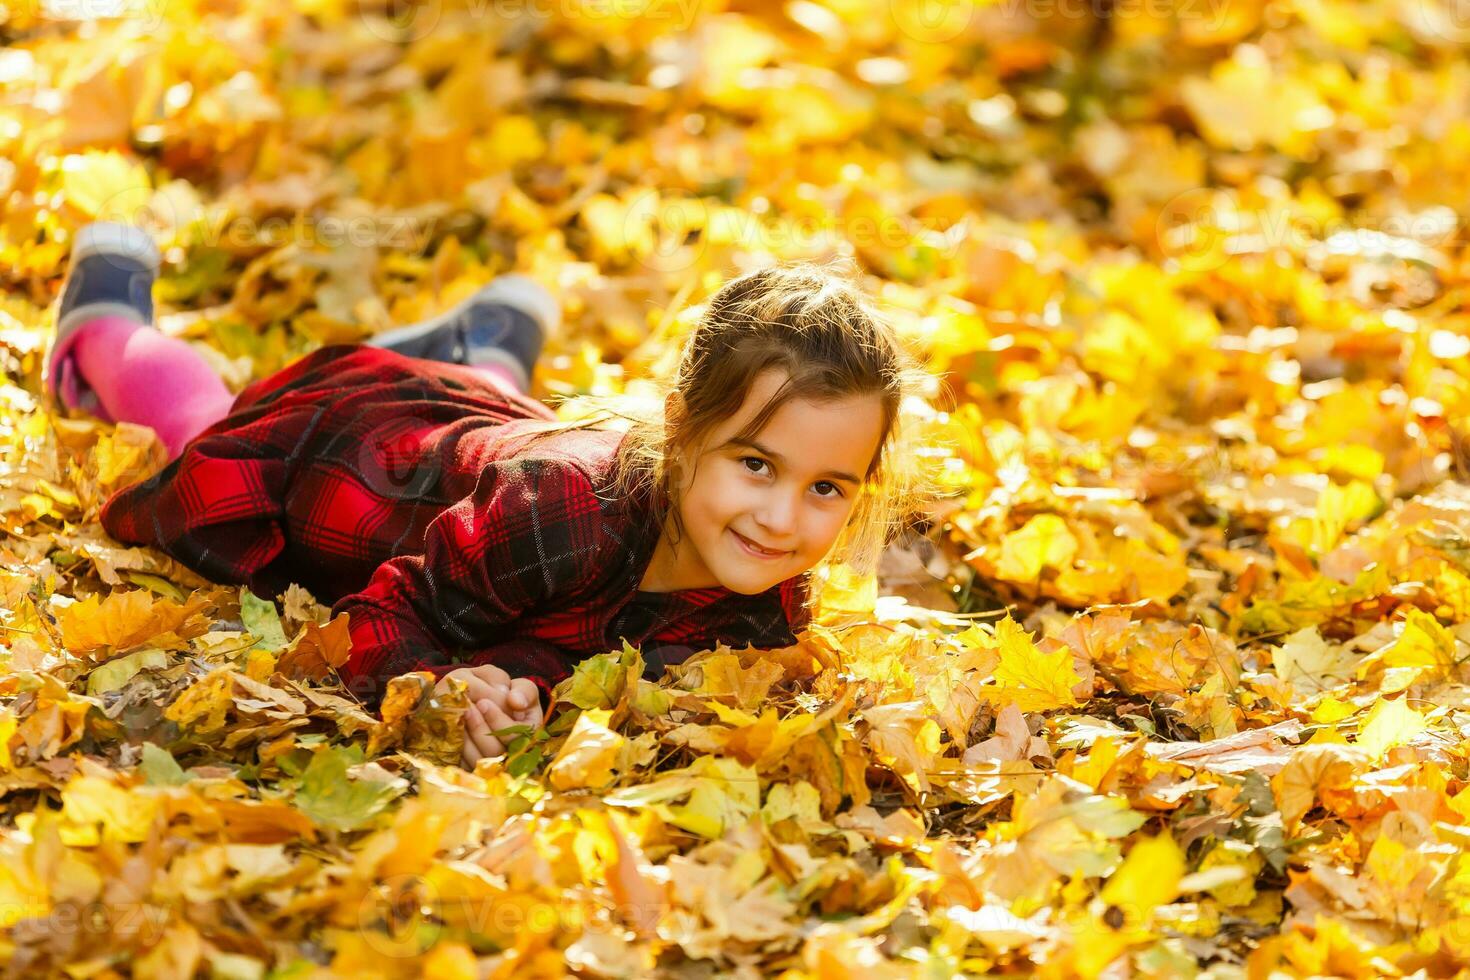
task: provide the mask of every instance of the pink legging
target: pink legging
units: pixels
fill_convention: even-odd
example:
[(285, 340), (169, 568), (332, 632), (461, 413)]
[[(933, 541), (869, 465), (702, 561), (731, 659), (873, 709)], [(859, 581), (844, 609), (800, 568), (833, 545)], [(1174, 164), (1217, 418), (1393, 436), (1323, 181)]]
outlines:
[[(235, 399), (214, 370), (190, 344), (123, 316), (107, 316), (88, 321), (78, 328), (71, 351), (79, 378), (96, 393), (105, 421), (126, 421), (152, 427), (166, 447), (171, 460), (178, 455), (189, 440), (228, 414)], [(508, 392), (521, 392), (510, 371), (494, 364), (477, 367)]]

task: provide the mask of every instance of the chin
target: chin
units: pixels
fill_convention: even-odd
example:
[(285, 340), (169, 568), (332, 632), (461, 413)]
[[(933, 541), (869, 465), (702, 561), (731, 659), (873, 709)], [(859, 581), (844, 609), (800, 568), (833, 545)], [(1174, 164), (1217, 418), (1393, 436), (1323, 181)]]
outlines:
[(755, 595), (765, 592), (778, 582), (753, 582), (750, 578), (743, 576), (720, 576), (721, 583), (726, 588), (735, 593), (747, 595)]
[(770, 586), (766, 584), (750, 584), (745, 582), (733, 581), (727, 581), (723, 583), (729, 590), (738, 594), (749, 595), (757, 595), (766, 591)]

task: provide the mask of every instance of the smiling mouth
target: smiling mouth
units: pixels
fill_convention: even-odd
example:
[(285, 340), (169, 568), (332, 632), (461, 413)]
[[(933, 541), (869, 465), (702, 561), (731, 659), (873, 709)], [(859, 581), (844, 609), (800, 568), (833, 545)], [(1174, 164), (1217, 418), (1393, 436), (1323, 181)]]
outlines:
[(765, 558), (774, 558), (783, 557), (791, 552), (785, 551), (775, 551), (761, 547), (731, 528), (732, 533), (748, 552), (756, 557)]

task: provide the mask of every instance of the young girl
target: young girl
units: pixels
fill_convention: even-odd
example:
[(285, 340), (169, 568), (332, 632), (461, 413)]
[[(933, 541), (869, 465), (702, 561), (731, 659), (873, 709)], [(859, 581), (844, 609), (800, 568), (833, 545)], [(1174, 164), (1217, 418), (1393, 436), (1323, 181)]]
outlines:
[(371, 344), (323, 347), (232, 396), (190, 345), (154, 330), (150, 289), (160, 261), (148, 235), (125, 225), (91, 225), (78, 234), (45, 372), (48, 393), (67, 406), (154, 427), (172, 458), (157, 476), (118, 491), (102, 507), (102, 524), (119, 541), (155, 546), (214, 580), (247, 583), (257, 594), (276, 595), (294, 580), (350, 616), (351, 655), (339, 673), (363, 700), (376, 703), (388, 678), (415, 669), (465, 681), (470, 694), (463, 761), (502, 753), (495, 730), (542, 721), (540, 698), (582, 658), (631, 642), (640, 646), (651, 673), (713, 645), (786, 647), (810, 619), (808, 572), (828, 560), (871, 571), (891, 526), (910, 501), (894, 459), (898, 410), (921, 378), (887, 327), (848, 283), (815, 266), (771, 267), (731, 280), (709, 301), (654, 418), (612, 407), (570, 424), (524, 393), (544, 338), (560, 321), (554, 298), (526, 277), (503, 276), (441, 318), (376, 337)]

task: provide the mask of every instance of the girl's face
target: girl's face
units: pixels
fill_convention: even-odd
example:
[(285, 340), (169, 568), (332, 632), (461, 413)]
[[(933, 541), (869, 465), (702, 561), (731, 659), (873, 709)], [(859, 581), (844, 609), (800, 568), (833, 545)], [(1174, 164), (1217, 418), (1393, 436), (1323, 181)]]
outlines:
[(783, 404), (749, 443), (733, 440), (787, 378), (784, 370), (770, 369), (755, 378), (738, 413), (710, 430), (699, 447), (683, 456), (674, 473), (682, 491), (679, 506), (685, 533), (674, 551), (662, 537), (642, 586), (649, 591), (666, 591), (722, 585), (737, 593), (756, 594), (813, 567), (829, 553), (851, 512), (864, 475), (878, 450), (883, 426), (883, 405), (876, 393), (819, 403), (795, 397)]

